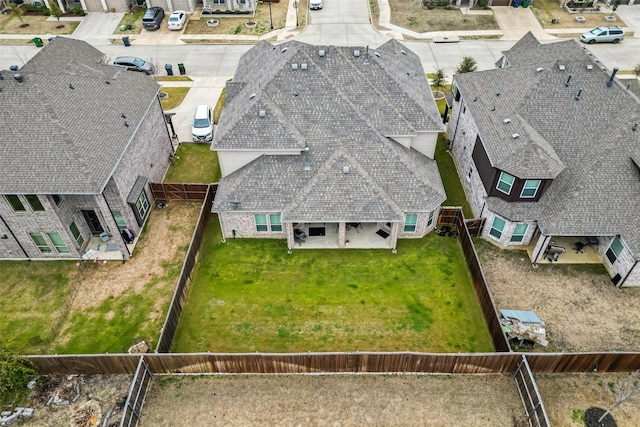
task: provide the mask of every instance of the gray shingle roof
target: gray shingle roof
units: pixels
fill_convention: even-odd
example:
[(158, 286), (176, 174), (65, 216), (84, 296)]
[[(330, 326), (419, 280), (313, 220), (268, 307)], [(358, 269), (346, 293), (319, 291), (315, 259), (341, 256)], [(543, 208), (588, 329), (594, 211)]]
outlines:
[[(213, 150), (288, 149), (299, 151), (308, 145), (311, 170), (304, 171), (305, 155), (263, 156), (221, 180), (213, 207), (215, 212), (233, 210), (230, 202), (237, 198), (241, 203), (239, 209), (249, 211), (283, 211), (283, 221), (402, 221), (405, 211), (431, 211), (445, 200), (445, 194), (435, 161), (386, 137), (440, 131), (443, 127), (419, 58), (394, 40), (374, 51), (361, 48), (317, 47), (293, 41), (275, 48), (264, 41), (243, 56), (227, 93), (226, 102), (212, 146)], [(325, 57), (317, 55), (320, 48), (325, 50)], [(353, 56), (356, 49), (360, 49), (360, 57)], [(265, 117), (259, 117), (259, 110), (265, 110)], [(350, 170), (348, 174), (342, 172), (346, 165)], [(294, 62), (299, 69), (291, 69)]]
[(14, 72), (0, 71), (4, 79), (0, 81), (0, 103), (4, 106), (0, 110), (0, 121), (3, 125), (0, 141), (0, 194), (96, 194), (102, 191), (153, 102), (157, 102), (158, 84), (143, 75), (101, 63), (104, 54), (82, 41), (57, 36), (18, 71), (24, 77), (21, 85), (14, 78)]
[[(508, 126), (501, 121), (503, 117), (518, 115), (551, 147), (564, 166), (538, 203), (510, 203), (494, 198), (488, 200), (488, 208), (514, 221), (537, 220), (542, 232), (549, 235), (611, 235), (620, 234), (636, 256), (640, 256), (640, 173), (631, 158), (640, 158), (640, 127), (633, 131), (634, 124), (640, 122), (640, 99), (616, 79), (610, 88), (606, 86), (612, 72), (602, 69), (598, 60), (574, 40), (510, 50), (506, 54), (511, 67), (492, 71), (456, 76), (460, 89), (479, 128), (479, 132), (492, 161), (520, 170), (509, 162), (508, 157), (530, 156), (525, 147), (505, 149), (513, 142), (501, 129)], [(496, 111), (492, 112), (489, 107), (495, 103)], [(580, 100), (576, 100), (577, 93), (581, 90)], [(530, 173), (522, 178), (535, 178)], [(495, 95), (496, 90), (501, 93), (498, 100)], [(564, 85), (572, 75), (569, 86)], [(564, 65), (565, 70), (560, 70), (559, 65)], [(476, 95), (479, 101), (472, 102)]]

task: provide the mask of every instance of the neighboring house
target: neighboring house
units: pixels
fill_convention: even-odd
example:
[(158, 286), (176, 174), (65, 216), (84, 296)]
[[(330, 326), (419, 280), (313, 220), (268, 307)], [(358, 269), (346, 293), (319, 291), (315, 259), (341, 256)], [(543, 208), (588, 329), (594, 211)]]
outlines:
[(396, 248), (397, 238), (422, 237), (434, 228), (441, 204), (446, 198), (434, 156), (437, 136), (444, 128), (419, 58), (396, 41), (392, 40), (375, 50), (362, 47), (313, 46), (293, 41), (277, 46), (262, 42), (243, 55), (232, 81), (227, 83), (226, 102), (211, 148), (217, 151), (223, 177), (219, 184), (212, 210), (218, 215), (224, 237), (250, 237), (286, 239), (289, 251), (294, 247), (361, 248)]
[(590, 51), (573, 40), (543, 45), (529, 32), (508, 51), (498, 63), (499, 69), (455, 75), (453, 86), (454, 103), (448, 131), (452, 152), (461, 180), (476, 216), (486, 219), (482, 236), (502, 247), (527, 245), (532, 264), (543, 261), (546, 250), (554, 238), (571, 237), (573, 241), (590, 242), (602, 257), (604, 264), (618, 286), (640, 285), (640, 120), (640, 102), (636, 89), (614, 77), (615, 71), (607, 70)]
[(120, 259), (129, 259), (131, 250), (120, 232), (126, 228), (137, 236), (147, 217), (153, 201), (146, 182), (162, 180), (168, 166), (173, 150), (158, 97), (159, 85), (145, 75), (104, 64), (104, 54), (82, 41), (57, 36), (18, 71), (0, 71), (0, 120), (2, 127), (0, 140), (0, 259), (23, 259), (80, 258), (86, 251), (92, 237), (102, 235), (104, 241), (98, 256), (109, 246), (110, 254), (121, 254)]

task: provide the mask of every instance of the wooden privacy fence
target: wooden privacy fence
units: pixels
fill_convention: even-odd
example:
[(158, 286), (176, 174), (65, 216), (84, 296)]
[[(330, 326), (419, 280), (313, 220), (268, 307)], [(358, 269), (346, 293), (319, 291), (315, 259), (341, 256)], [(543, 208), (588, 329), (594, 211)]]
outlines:
[(533, 427), (548, 427), (550, 424), (543, 402), (532, 373), (527, 362), (527, 358), (523, 356), (521, 361), (518, 366), (513, 375), (520, 396), (528, 419), (530, 423)]
[(154, 199), (158, 201), (168, 202), (173, 200), (196, 201), (203, 201), (206, 197), (211, 186), (215, 186), (217, 190), (217, 184), (207, 185), (209, 184), (196, 184), (174, 183), (155, 183), (151, 182), (150, 186)]
[(150, 384), (153, 379), (153, 376), (146, 363), (143, 356), (139, 356), (139, 361), (138, 366), (130, 387), (125, 404), (122, 418), (120, 423), (120, 427), (125, 427), (137, 426), (141, 419), (142, 410)]
[(210, 211), (212, 202), (217, 186), (211, 185), (203, 202), (196, 226), (186, 255), (183, 264), (165, 321), (162, 327), (155, 352), (165, 353), (170, 351), (179, 321), (189, 290), (191, 279), (191, 275), (195, 266), (198, 253), (200, 249), (205, 231), (211, 217)]

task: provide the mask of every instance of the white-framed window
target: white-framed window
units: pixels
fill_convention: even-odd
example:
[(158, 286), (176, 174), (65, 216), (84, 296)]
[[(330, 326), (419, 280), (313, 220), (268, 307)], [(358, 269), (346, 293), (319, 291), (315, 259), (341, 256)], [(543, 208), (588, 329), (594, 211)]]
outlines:
[(49, 232), (51, 233), (47, 233), (47, 235), (58, 253), (69, 253), (69, 250), (65, 244), (59, 233), (53, 232)]
[(522, 242), (523, 239), (528, 229), (528, 224), (524, 223), (520, 223), (522, 224), (517, 224), (512, 234), (511, 241), (512, 242)]
[(408, 232), (408, 233), (417, 231), (416, 230), (416, 228), (418, 216), (417, 214), (407, 214), (406, 216), (405, 214), (404, 232)]
[(84, 239), (79, 229), (75, 223), (76, 222), (71, 222), (70, 227), (69, 227), (72, 234), (75, 240), (79, 247), (81, 247), (84, 243)]
[(112, 211), (113, 218), (114, 218), (119, 230), (123, 230), (127, 227), (126, 222), (122, 215), (120, 211)]
[(432, 210), (429, 214), (428, 222), (427, 223), (427, 227), (431, 226), (433, 224), (434, 218), (435, 210)]
[(4, 196), (8, 204), (10, 205), (14, 212), (20, 212), (27, 211), (18, 195), (6, 195)]
[(266, 216), (265, 214), (256, 214), (255, 216), (254, 214), (255, 223), (257, 232), (267, 232), (268, 228)]
[(506, 222), (502, 219), (498, 217), (494, 217), (490, 232), (489, 234), (497, 239), (501, 239), (502, 235)]
[(520, 197), (523, 198), (534, 198), (536, 195), (540, 185), (541, 181), (539, 180), (525, 180), (525, 181)]
[(272, 232), (282, 232), (281, 215), (279, 214), (270, 214), (269, 217), (270, 228)]
[(51, 253), (52, 251), (44, 237), (43, 237), (41, 233), (30, 233), (30, 235), (34, 243), (38, 249), (41, 253)]
[(509, 195), (512, 189), (515, 179), (515, 177), (511, 175), (504, 172), (501, 172), (497, 186), (497, 189), (502, 192), (508, 195)]
[(28, 203), (32, 211), (36, 212), (45, 210), (43, 206), (40, 201), (38, 196), (33, 194), (31, 195), (26, 195), (24, 196)]
[(55, 205), (59, 207), (62, 203), (64, 199), (62, 195), (57, 195), (55, 194), (51, 196), (55, 204)]
[(624, 247), (623, 243), (617, 235), (611, 243), (607, 251), (606, 250), (606, 255), (611, 264), (614, 264), (620, 255)]
[(226, 2), (226, 0), (213, 0), (213, 4), (218, 5), (224, 5)]
[(144, 191), (142, 191), (139, 196), (136, 202), (135, 206), (137, 211), (138, 211), (140, 218), (145, 218), (149, 210), (150, 205), (149, 204), (148, 200)]

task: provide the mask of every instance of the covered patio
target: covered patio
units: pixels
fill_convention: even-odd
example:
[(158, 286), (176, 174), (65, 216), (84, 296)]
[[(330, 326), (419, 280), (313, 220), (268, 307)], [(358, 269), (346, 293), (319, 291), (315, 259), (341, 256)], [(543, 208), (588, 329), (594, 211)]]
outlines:
[(541, 249), (537, 247), (538, 239), (533, 239), (526, 249), (530, 259), (537, 259), (536, 263), (580, 264), (603, 264), (603, 259), (598, 250), (599, 241), (597, 238), (584, 236), (552, 236), (545, 247)]
[[(377, 223), (331, 223), (311, 224), (301, 223), (293, 226), (293, 245), (290, 249), (334, 249), (338, 248), (357, 249), (395, 249), (395, 239), (392, 239), (391, 227)], [(341, 226), (344, 227), (344, 239), (341, 243)]]

